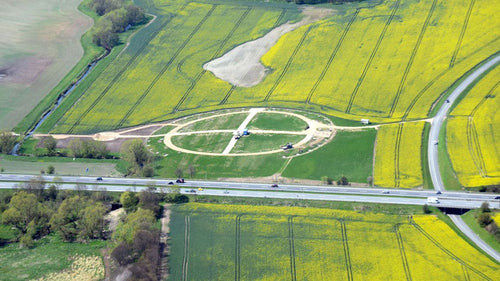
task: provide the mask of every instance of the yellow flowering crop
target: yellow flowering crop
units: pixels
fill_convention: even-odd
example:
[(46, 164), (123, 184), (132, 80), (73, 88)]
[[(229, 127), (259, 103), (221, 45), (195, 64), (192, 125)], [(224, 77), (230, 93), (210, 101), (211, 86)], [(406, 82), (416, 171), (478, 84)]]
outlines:
[(405, 187), (410, 188), (422, 185), (422, 170), (417, 167), (421, 167), (421, 155), (422, 135), (424, 122), (412, 122), (410, 123), (381, 126), (378, 131), (375, 160), (374, 176), (374, 180), (375, 185), (387, 187)]

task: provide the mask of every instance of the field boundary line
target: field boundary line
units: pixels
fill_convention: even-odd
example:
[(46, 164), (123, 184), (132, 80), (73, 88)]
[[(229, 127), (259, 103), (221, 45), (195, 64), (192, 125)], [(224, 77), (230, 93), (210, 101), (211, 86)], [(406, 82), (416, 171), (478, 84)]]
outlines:
[(382, 30), (366, 64), (360, 77), (350, 97), (348, 104), (346, 108), (345, 113), (350, 113), (354, 100), (360, 87), (364, 80), (373, 60), (375, 56), (378, 51), (379, 47), (385, 36), (385, 34), (393, 19), (399, 7), (401, 0), (397, 0), (394, 7), (391, 12), (391, 13)]
[(470, 265), (466, 262), (454, 254), (449, 250), (442, 245), (436, 240), (420, 226), (412, 219), (410, 217), (409, 223), (423, 235), (432, 243), (436, 246), (446, 254), (463, 266), (477, 274), (483, 278), (487, 280), (493, 281), (493, 279), (492, 279), (479, 270)]
[(202, 26), (211, 15), (216, 8), (217, 8), (218, 4), (213, 4), (211, 8), (207, 13), (195, 27), (188, 36), (179, 47), (174, 54), (170, 59), (155, 77), (148, 87), (122, 118), (119, 122), (115, 127), (116, 128), (122, 127), (124, 123), (137, 107), (141, 103), (158, 81), (168, 68), (173, 62)]
[(470, 281), (470, 276), (467, 269), (464, 265), (461, 265), (462, 270), (464, 275), (464, 277), (466, 281)]
[(187, 281), (189, 256), (189, 252), (190, 224), (190, 218), (189, 216), (185, 216), (185, 221), (184, 242), (184, 252), (182, 266), (182, 279), (183, 281)]
[[(224, 47), (229, 40), (234, 34), (244, 20), (248, 15), (253, 8), (251, 7), (247, 7), (243, 14), (240, 17), (228, 34), (224, 38), (220, 44), (216, 51), (212, 56), (210, 60), (211, 61), (218, 57)], [(176, 112), (180, 110), (180, 108), (199, 81), (202, 77), (208, 70), (204, 69), (197, 74), (195, 78), (191, 83), (191, 84), (188, 88), (184, 93), (181, 98), (171, 112)]]
[(395, 233), (398, 244), (403, 265), (406, 277), (406, 280), (410, 281), (412, 280), (411, 273), (405, 250), (402, 236), (400, 231), (399, 230), (401, 223), (399, 223), (395, 225)]
[[(72, 134), (74, 130), (94, 107), (98, 104), (107, 93), (121, 77), (128, 68), (136, 59), (143, 51), (148, 45), (150, 41), (156, 37), (175, 16), (168, 19), (162, 24), (153, 32), (151, 34), (148, 39), (144, 41), (142, 45), (139, 47), (135, 53), (123, 67), (113, 78), (106, 87), (93, 102), (78, 118), (76, 122), (72, 125), (68, 131), (69, 134)], [(110, 62), (103, 71), (104, 71), (112, 64)], [(181, 9), (182, 11), (187, 5), (186, 3)], [(117, 56), (115, 59), (119, 57)]]
[(289, 242), (290, 260), (290, 267), (291, 281), (296, 281), (297, 279), (296, 275), (295, 248), (294, 242), (293, 221), (293, 216), (289, 216), (288, 219), (288, 238)]
[(299, 41), (284, 67), (282, 71), (269, 91), (263, 101), (265, 102), (269, 100), (270, 97), (281, 82), (281, 81), (286, 74), (295, 57), (302, 45), (305, 40), (305, 39), (312, 28), (311, 24), (306, 30)]
[(241, 276), (241, 224), (241, 215), (237, 215), (235, 219), (235, 281), (239, 281)]
[(410, 58), (407, 64), (402, 77), (399, 84), (398, 89), (395, 96), (390, 109), (388, 117), (390, 118), (392, 117), (397, 106), (408, 76), (413, 64), (415, 58), (424, 36), (427, 28), (436, 6), (438, 0), (433, 0), (433, 2), (422, 27), (419, 34), (418, 38), (413, 49), (411, 53)]
[(324, 78), (332, 63), (334, 58), (335, 58), (338, 51), (342, 45), (345, 38), (350, 29), (351, 26), (357, 17), (360, 11), (359, 7), (354, 13), (345, 28), (335, 47), (330, 55), (328, 60), (320, 75), (311, 89), (306, 99), (306, 103), (309, 104), (311, 99), (317, 88)]
[(283, 18), (285, 15), (287, 11), (287, 9), (286, 8), (282, 8), (282, 10), (279, 16), (275, 22), (272, 29), (273, 29), (278, 26), (280, 22)]
[(340, 220), (342, 239), (344, 252), (344, 256), (346, 268), (347, 276), (347, 280), (352, 281), (353, 281), (352, 263), (351, 260), (348, 242), (347, 232), (345, 222), (344, 220)]
[(473, 7), (475, 3), (475, 0), (471, 0), (462, 27), (459, 38), (458, 40), (454, 51), (452, 57), (450, 61), (449, 68), (451, 68), (455, 65), (455, 61), (461, 47), (462, 41), (466, 31), (470, 17)]
[(395, 187), (398, 188), (400, 187), (400, 151), (401, 143), (403, 128), (404, 123), (400, 123), (398, 126), (396, 136), (394, 152), (394, 171)]

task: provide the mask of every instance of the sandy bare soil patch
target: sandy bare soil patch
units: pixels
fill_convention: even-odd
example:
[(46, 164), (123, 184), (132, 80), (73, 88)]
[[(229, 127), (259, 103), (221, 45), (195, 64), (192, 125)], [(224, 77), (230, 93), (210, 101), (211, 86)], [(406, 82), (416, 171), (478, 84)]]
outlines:
[(260, 83), (267, 74), (268, 70), (260, 61), (262, 56), (266, 53), (274, 46), (281, 36), (300, 27), (314, 22), (333, 14), (334, 10), (328, 9), (320, 9), (306, 6), (303, 10), (304, 17), (301, 21), (294, 23), (286, 23), (272, 30), (264, 36), (258, 39), (240, 45), (230, 51), (221, 57), (206, 63), (203, 68), (212, 72), (217, 77), (234, 85), (242, 87), (251, 87)]
[(0, 83), (10, 83), (21, 84), (29, 86), (34, 82), (42, 71), (46, 69), (46, 67), (50, 65), (52, 61), (50, 58), (32, 56), (30, 57), (22, 58), (13, 62), (8, 63), (4, 65), (0, 68)]

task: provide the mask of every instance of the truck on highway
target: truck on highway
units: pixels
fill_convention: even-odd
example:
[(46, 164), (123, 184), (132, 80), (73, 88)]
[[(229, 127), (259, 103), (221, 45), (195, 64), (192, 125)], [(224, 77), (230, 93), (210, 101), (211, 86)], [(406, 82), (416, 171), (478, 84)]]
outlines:
[(440, 203), (439, 199), (436, 197), (428, 197), (427, 199), (427, 203), (432, 203), (436, 204)]

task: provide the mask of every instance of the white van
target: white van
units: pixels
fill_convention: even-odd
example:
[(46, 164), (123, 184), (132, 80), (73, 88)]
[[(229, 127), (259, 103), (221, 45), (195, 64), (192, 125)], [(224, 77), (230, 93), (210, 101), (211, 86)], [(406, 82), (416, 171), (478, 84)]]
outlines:
[(428, 197), (427, 199), (427, 203), (433, 203), (437, 204), (440, 203), (439, 199), (436, 197)]

